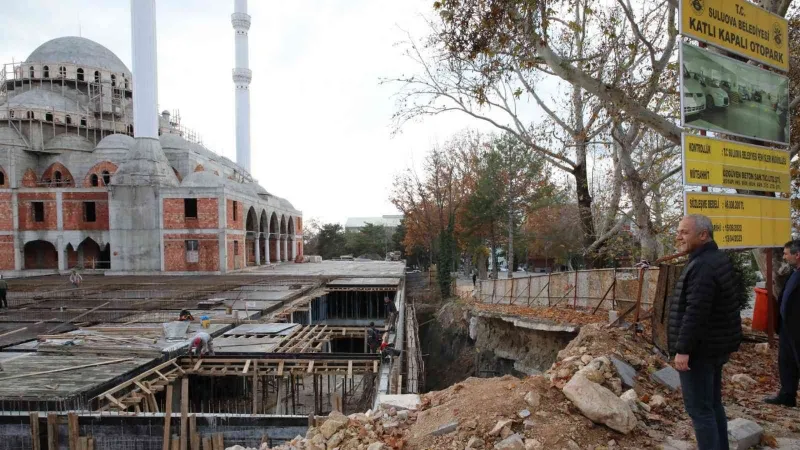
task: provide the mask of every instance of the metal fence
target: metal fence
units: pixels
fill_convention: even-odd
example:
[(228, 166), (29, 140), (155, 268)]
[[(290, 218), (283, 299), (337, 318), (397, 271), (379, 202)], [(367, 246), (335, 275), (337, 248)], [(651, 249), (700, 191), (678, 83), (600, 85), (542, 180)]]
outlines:
[(641, 303), (647, 309), (653, 304), (656, 292), (659, 269), (621, 268), (623, 269), (603, 269), (531, 275), (527, 277), (504, 279), (481, 280), (475, 294), (480, 302), (494, 304), (506, 304), (528, 306), (551, 306), (568, 304), (575, 307), (612, 309), (632, 305), (641, 297)]

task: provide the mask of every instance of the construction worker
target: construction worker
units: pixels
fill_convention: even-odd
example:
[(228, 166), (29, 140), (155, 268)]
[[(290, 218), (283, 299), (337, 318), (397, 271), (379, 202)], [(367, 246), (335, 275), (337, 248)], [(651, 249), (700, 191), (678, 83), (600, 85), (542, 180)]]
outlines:
[(190, 345), (190, 355), (192, 356), (196, 355), (200, 357), (208, 355), (213, 357), (214, 353), (212, 338), (208, 333), (200, 331), (192, 339)]
[(8, 286), (7, 287), (7, 283), (3, 278), (1, 274), (0, 276), (0, 308), (8, 308), (7, 300), (6, 297)]
[(194, 320), (194, 318), (190, 312), (185, 309), (180, 312), (179, 319), (179, 321), (185, 321), (190, 322)]
[(370, 353), (376, 353), (380, 344), (381, 340), (381, 334), (375, 326), (375, 322), (370, 322), (369, 327), (367, 330), (367, 342)]
[(82, 276), (78, 273), (77, 269), (72, 269), (69, 279), (74, 288), (78, 288), (82, 282)]
[(388, 297), (390, 296), (385, 296), (384, 300), (385, 308), (386, 308), (387, 326), (389, 330), (394, 330), (395, 321), (397, 317), (397, 309), (393, 301)]

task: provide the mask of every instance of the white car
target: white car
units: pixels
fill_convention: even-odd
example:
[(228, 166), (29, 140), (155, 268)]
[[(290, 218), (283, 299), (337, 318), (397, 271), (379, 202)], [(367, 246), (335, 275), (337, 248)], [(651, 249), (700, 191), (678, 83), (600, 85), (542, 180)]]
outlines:
[(706, 95), (706, 107), (710, 109), (713, 108), (727, 108), (729, 104), (729, 97), (727, 92), (721, 88), (717, 81), (707, 77), (697, 74), (693, 74), (694, 78), (699, 81)]
[(706, 108), (706, 96), (701, 84), (690, 76), (688, 71), (684, 68), (683, 93), (683, 110), (686, 117), (703, 112)]

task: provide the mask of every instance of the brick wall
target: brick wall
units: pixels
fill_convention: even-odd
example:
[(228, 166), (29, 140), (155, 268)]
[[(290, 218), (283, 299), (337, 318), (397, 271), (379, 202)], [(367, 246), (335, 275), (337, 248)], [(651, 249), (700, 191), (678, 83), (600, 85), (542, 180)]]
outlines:
[(204, 171), (204, 166), (201, 164), (199, 164), (195, 167), (194, 172), (200, 172)]
[[(109, 230), (109, 217), (108, 194), (105, 192), (64, 192), (62, 196), (63, 224), (64, 230)], [(84, 202), (95, 202), (95, 222), (87, 222), (85, 219), (84, 206)]]
[(38, 179), (35, 172), (29, 168), (24, 172), (22, 180), (22, 187), (34, 188), (37, 187), (37, 183)]
[(98, 179), (98, 187), (102, 187), (106, 185), (103, 180), (103, 171), (107, 171), (111, 175), (113, 176), (117, 169), (117, 165), (108, 161), (104, 161), (97, 164), (90, 169), (84, 178), (82, 183), (83, 187), (96, 187), (91, 185), (91, 174), (97, 175)]
[(218, 199), (214, 198), (197, 198), (197, 218), (185, 218), (184, 198), (167, 198), (163, 200), (164, 223), (164, 229), (216, 229), (219, 227), (218, 208)]
[(238, 206), (237, 207), (236, 215), (234, 218), (234, 209), (233, 204), (234, 200), (228, 199), (226, 204), (227, 214), (227, 229), (243, 230), (245, 229), (244, 212), (244, 204), (240, 201), (236, 201)]
[[(19, 230), (57, 230), (57, 219), (56, 194), (52, 192), (30, 192), (26, 193), (18, 193)], [(40, 201), (44, 202), (44, 222), (34, 222), (32, 201)]]
[[(239, 268), (244, 268), (245, 266), (245, 237), (244, 235), (239, 235), (233, 236), (229, 235), (227, 239), (227, 266), (228, 270), (233, 270), (236, 268), (234, 263), (238, 258)], [(238, 242), (239, 254), (237, 255), (234, 254), (234, 241)]]
[(294, 234), (302, 234), (302, 228), (303, 230), (302, 223), (302, 217), (295, 217), (296, 233)]
[(12, 193), (0, 193), (0, 231), (13, 231), (13, 221), (12, 198)]
[(56, 170), (61, 173), (61, 182), (58, 186), (67, 187), (75, 187), (75, 180), (71, 172), (62, 164), (57, 162), (50, 165), (44, 172), (41, 178), (44, 183), (56, 183), (55, 174)]
[[(217, 234), (164, 234), (164, 247), (165, 271), (220, 271), (219, 258), (219, 242)], [(197, 263), (190, 263), (186, 261), (186, 240), (198, 240), (199, 249), (198, 247), (199, 257)]]
[(13, 240), (15, 238), (11, 235), (0, 235), (0, 270), (15, 270), (15, 263), (14, 258), (15, 256)]

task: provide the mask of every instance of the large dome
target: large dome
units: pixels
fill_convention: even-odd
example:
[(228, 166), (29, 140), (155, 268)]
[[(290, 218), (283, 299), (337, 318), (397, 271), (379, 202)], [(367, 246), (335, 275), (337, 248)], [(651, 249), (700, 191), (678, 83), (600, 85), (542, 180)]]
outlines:
[(31, 53), (25, 62), (32, 63), (68, 63), (107, 70), (112, 72), (123, 73), (130, 77), (131, 73), (124, 63), (112, 52), (105, 47), (91, 40), (80, 37), (70, 36), (50, 40), (41, 45)]

